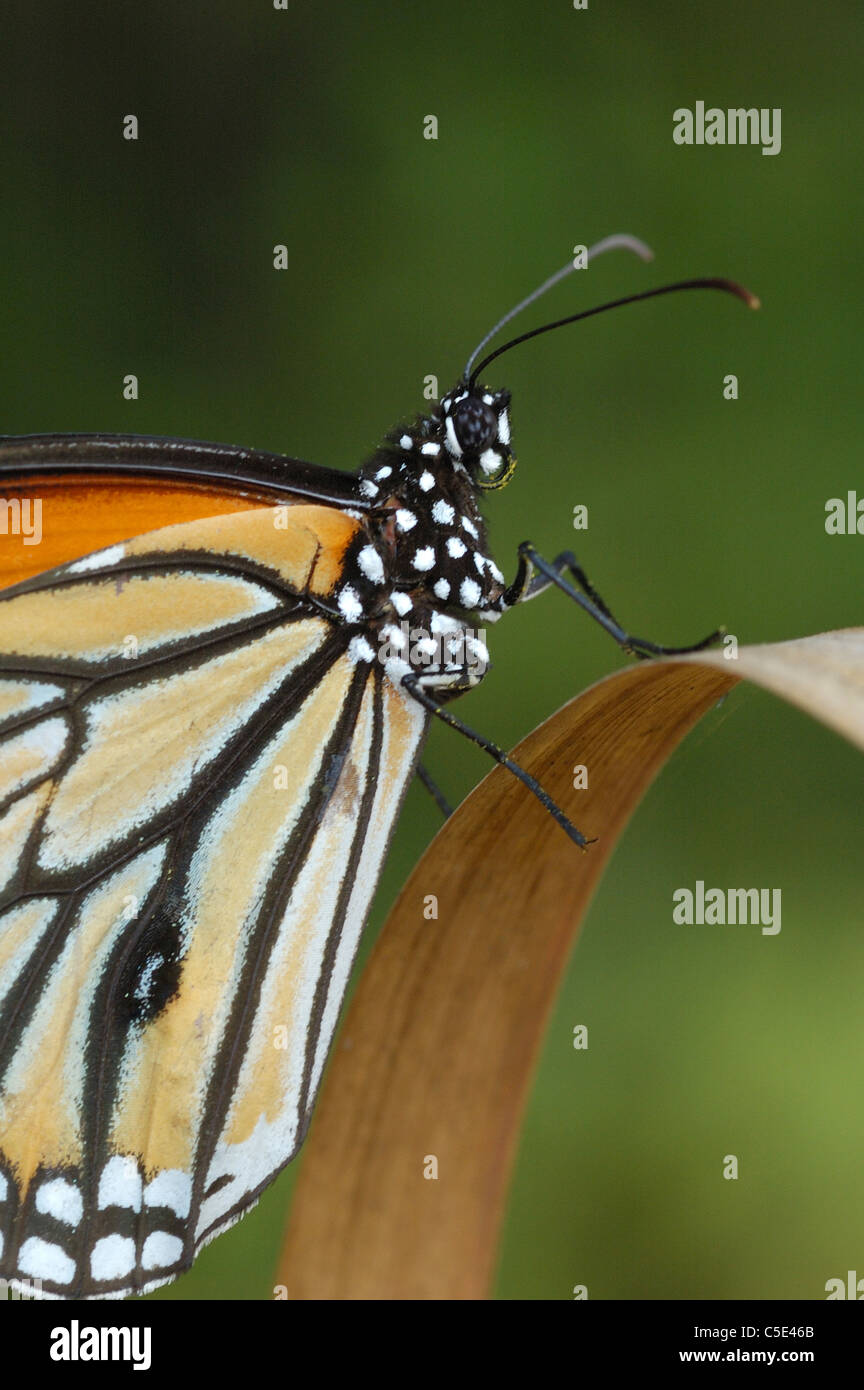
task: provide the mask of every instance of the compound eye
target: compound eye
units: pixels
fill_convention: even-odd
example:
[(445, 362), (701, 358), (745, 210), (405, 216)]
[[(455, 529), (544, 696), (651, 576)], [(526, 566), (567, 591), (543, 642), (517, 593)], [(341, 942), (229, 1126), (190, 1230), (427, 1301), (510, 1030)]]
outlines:
[(494, 442), (497, 434), (497, 415), (485, 402), (476, 398), (468, 398), (457, 406), (453, 413), (453, 423), (457, 441), (464, 452), (473, 454), (481, 452)]

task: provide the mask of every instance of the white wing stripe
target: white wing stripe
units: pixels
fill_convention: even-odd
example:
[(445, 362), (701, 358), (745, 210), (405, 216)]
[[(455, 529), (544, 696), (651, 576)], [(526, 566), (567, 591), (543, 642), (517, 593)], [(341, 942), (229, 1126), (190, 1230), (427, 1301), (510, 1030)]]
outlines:
[[(379, 764), (376, 797), (369, 820), (342, 931), (329, 977), (325, 983), (327, 991), (308, 1094), (314, 1099), (335, 1029), (360, 937), (396, 818), (426, 725), (427, 717), (422, 707), (400, 690), (385, 682), (383, 690), (383, 740)], [(397, 732), (396, 721), (402, 726)]]
[[(374, 716), (374, 683), (367, 684), (352, 744), (327, 809), (319, 823), (311, 850), (295, 883), (280, 925), (230, 1109), (207, 1175), (207, 1186), (227, 1176), (233, 1179), (202, 1204), (197, 1234), (202, 1234), (287, 1160), (297, 1143), (310, 1017), (313, 1012), (322, 959), (326, 950), (353, 841), (358, 832), (357, 818), (368, 775)], [(259, 1110), (254, 1130), (242, 1117)]]
[[(0, 914), (0, 1005), (23, 970), (57, 911), (57, 901), (50, 898), (29, 900)], [(0, 1099), (0, 1117), (3, 1108)]]
[(61, 686), (40, 681), (0, 679), (0, 719), (5, 720), (28, 713), (64, 696), (65, 692)]

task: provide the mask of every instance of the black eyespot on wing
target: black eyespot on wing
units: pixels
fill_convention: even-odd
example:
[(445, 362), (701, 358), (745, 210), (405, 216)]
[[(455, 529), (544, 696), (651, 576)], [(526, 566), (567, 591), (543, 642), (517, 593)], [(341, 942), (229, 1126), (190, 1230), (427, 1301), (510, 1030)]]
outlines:
[(123, 1022), (146, 1023), (157, 1017), (178, 990), (182, 971), (178, 906), (170, 897), (156, 907), (121, 968), (118, 1003)]
[(457, 405), (453, 413), (453, 425), (459, 445), (467, 453), (480, 453), (495, 440), (497, 433), (497, 417), (491, 407), (477, 397), (469, 397)]

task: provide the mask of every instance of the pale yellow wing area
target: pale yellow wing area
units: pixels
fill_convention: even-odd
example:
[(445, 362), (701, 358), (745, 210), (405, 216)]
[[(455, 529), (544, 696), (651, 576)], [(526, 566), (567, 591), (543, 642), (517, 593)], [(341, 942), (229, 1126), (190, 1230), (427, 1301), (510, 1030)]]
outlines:
[(241, 1216), (302, 1140), (384, 854), (425, 731), (426, 716), (313, 600), (330, 596), (360, 523), (333, 508), (305, 505), (240, 513), (165, 528), (37, 577), (0, 597), (0, 1278), (41, 1281), (42, 1290), (60, 1297), (103, 1296), (152, 1287), (188, 1267), (201, 1243)]

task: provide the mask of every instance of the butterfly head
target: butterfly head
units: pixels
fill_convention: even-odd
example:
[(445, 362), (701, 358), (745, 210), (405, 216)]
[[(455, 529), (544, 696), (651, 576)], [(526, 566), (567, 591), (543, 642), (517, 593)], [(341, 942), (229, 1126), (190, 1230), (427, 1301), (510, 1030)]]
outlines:
[(504, 389), (494, 393), (479, 385), (471, 388), (463, 382), (441, 399), (440, 410), (444, 426), (444, 445), (452, 461), (465, 469), (480, 490), (496, 490), (506, 485), (515, 470), (516, 462), (512, 455), (509, 411), (510, 393)]

